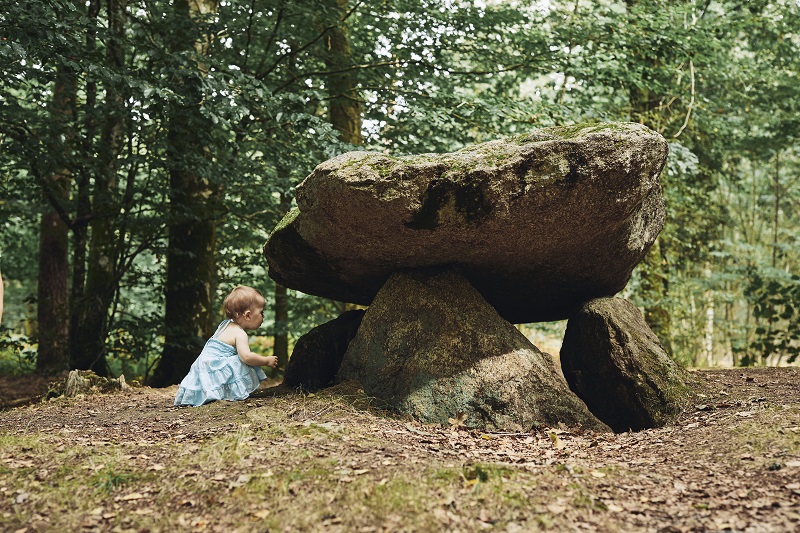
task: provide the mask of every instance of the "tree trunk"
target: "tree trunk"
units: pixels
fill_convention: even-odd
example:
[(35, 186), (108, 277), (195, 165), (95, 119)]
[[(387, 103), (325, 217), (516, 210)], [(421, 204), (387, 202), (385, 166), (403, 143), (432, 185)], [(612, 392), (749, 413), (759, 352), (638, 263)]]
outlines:
[(288, 344), (288, 292), (286, 287), (276, 283), (274, 296), (275, 298), (274, 308), (275, 320), (275, 326), (273, 353), (278, 359), (278, 368), (282, 370), (286, 368), (289, 359)]
[[(68, 357), (69, 305), (67, 280), (69, 271), (68, 258), (68, 229), (60, 215), (51, 211), (42, 214), (40, 228), (37, 320), (39, 336), (36, 369), (38, 373), (48, 374), (66, 370), (68, 366)], [(68, 179), (65, 175), (58, 179)]]
[[(706, 355), (706, 365), (710, 368), (715, 366), (714, 355), (715, 304), (714, 295), (713, 290), (709, 289), (705, 291), (706, 308), (706, 316), (704, 336), (703, 349)], [(703, 272), (704, 279), (711, 278), (711, 266), (707, 265)]]
[[(43, 212), (40, 225), (37, 317), (39, 337), (37, 360), (37, 372), (47, 374), (67, 369), (68, 363), (69, 302), (68, 283), (69, 268), (68, 255), (68, 226), (59, 210), (63, 208), (69, 193), (70, 174), (64, 161), (70, 150), (69, 146), (74, 138), (71, 132), (74, 102), (76, 94), (76, 80), (74, 74), (62, 66), (58, 72), (53, 91), (51, 114), (53, 125), (51, 140), (55, 144), (51, 148), (56, 154), (57, 168), (47, 170), (43, 185), (49, 202)], [(57, 140), (63, 138), (63, 144)]]
[[(274, 293), (274, 323), (273, 346), (273, 355), (278, 358), (278, 369), (285, 370), (289, 361), (288, 322), (288, 291), (286, 287), (276, 283)], [(279, 213), (284, 216), (288, 211), (290, 207), (291, 201), (287, 193), (281, 192), (279, 202)], [(288, 176), (289, 172), (287, 168), (281, 171), (281, 175)]]
[[(125, 98), (117, 87), (111, 85), (106, 88), (106, 113), (99, 148), (98, 171), (95, 175), (94, 197), (92, 203), (91, 235), (85, 289), (82, 296), (75, 304), (70, 358), (72, 369), (87, 369), (104, 376), (108, 374), (105, 343), (108, 331), (110, 309), (119, 284), (117, 264), (120, 245), (114, 228), (120, 211), (117, 191), (118, 156), (123, 145), (125, 114)], [(122, 72), (124, 68), (124, 39), (126, 0), (108, 0), (109, 36), (107, 47), (107, 63), (115, 70)]]
[[(161, 359), (153, 374), (150, 384), (159, 387), (179, 383), (201, 350), (205, 339), (212, 329), (215, 277), (216, 221), (220, 192), (217, 186), (196, 172), (196, 165), (208, 156), (207, 143), (203, 136), (211, 127), (200, 113), (201, 93), (196, 73), (190, 73), (182, 84), (189, 95), (184, 106), (174, 108), (169, 123), (168, 142), (168, 163), (170, 167), (170, 205), (165, 296), (165, 341)], [(217, 9), (215, 0), (175, 3), (176, 17), (183, 17), (183, 27), (191, 28), (189, 21), (196, 21)], [(189, 31), (180, 35), (186, 39), (175, 43), (175, 50), (193, 48), (201, 55), (207, 54), (211, 36), (205, 35), (199, 40), (189, 37)], [(207, 66), (198, 62), (198, 70), (205, 72)]]
[[(88, 227), (91, 217), (91, 196), (89, 174), (90, 170), (84, 166), (76, 177), (77, 190), (76, 213), (72, 228), (73, 243), (72, 256), (72, 275), (70, 321), (70, 339), (77, 339), (77, 331), (81, 324), (81, 315), (78, 311), (83, 307), (82, 298), (85, 290), (86, 274), (86, 260), (88, 245)], [(91, 76), (87, 76), (85, 91), (84, 121), (85, 135), (82, 142), (82, 158), (86, 165), (93, 160), (94, 139), (96, 128), (95, 110), (97, 91), (97, 84)], [(101, 0), (90, 0), (88, 7), (88, 27), (86, 39), (87, 53), (91, 54), (96, 50), (97, 30), (97, 20), (101, 7)], [(77, 354), (79, 350), (73, 349), (74, 343), (71, 343), (70, 351)]]
[(671, 318), (668, 311), (667, 300), (669, 292), (668, 264), (659, 239), (654, 244), (638, 267), (640, 272), (641, 280), (640, 284), (641, 290), (641, 296), (645, 302), (644, 317), (647, 324), (659, 339), (666, 353), (672, 356), (673, 352), (671, 340)]
[(361, 110), (361, 99), (356, 87), (357, 83), (353, 75), (351, 51), (348, 39), (346, 24), (343, 20), (348, 10), (348, 0), (329, 0), (338, 11), (340, 18), (340, 22), (329, 29), (325, 42), (325, 52), (324, 56), (327, 69), (332, 73), (328, 78), (327, 83), (329, 99), (329, 119), (334, 128), (340, 132), (340, 137), (344, 142), (355, 145), (363, 145), (363, 138), (361, 132), (362, 119)]
[[(669, 285), (668, 281), (669, 267), (668, 259), (662, 244), (662, 237), (658, 238), (638, 268), (641, 276), (642, 296), (646, 303), (644, 313), (644, 317), (647, 324), (657, 336), (666, 352), (672, 357), (673, 353), (671, 338), (671, 318), (667, 304), (669, 295)], [(649, 88), (630, 85), (629, 90), (630, 114), (631, 120), (653, 128), (653, 119), (661, 96), (653, 93)], [(629, 10), (638, 4), (640, 0), (626, 0), (626, 5)]]

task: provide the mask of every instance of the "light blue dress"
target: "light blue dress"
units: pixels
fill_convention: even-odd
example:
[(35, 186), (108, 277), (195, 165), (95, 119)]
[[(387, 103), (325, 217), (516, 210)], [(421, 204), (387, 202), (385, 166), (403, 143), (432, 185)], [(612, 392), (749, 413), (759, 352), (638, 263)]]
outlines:
[(248, 398), (251, 393), (259, 387), (259, 382), (267, 378), (261, 367), (250, 366), (241, 361), (235, 347), (216, 338), (233, 320), (228, 319), (221, 323), (214, 334), (207, 342), (185, 378), (181, 382), (173, 404), (199, 406), (217, 400), (242, 400)]

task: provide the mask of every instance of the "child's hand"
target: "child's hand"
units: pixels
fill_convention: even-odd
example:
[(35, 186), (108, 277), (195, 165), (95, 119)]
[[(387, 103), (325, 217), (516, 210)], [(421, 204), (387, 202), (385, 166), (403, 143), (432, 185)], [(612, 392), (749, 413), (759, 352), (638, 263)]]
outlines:
[(275, 356), (268, 356), (267, 359), (267, 366), (274, 368), (277, 367), (278, 361), (277, 357)]

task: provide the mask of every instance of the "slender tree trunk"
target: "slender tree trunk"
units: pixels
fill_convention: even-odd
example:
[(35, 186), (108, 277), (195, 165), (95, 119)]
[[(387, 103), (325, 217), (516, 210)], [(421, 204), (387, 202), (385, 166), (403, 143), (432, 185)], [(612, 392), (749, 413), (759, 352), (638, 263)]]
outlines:
[[(84, 165), (76, 177), (77, 190), (76, 215), (72, 227), (73, 244), (72, 257), (72, 275), (70, 321), (70, 339), (78, 339), (77, 331), (81, 326), (79, 310), (83, 307), (82, 298), (85, 290), (86, 272), (86, 260), (88, 245), (88, 227), (91, 217), (91, 205), (89, 173), (93, 170), (86, 165), (94, 161), (94, 139), (96, 131), (96, 107), (97, 85), (92, 77), (88, 75), (85, 87), (84, 125), (85, 135), (81, 145)], [(97, 20), (101, 7), (101, 0), (90, 0), (87, 11), (88, 19), (86, 42), (87, 53), (92, 54), (96, 49), (97, 29)], [(70, 341), (70, 354), (79, 352), (73, 341)]]
[[(80, 300), (75, 303), (75, 315), (70, 357), (72, 368), (89, 369), (100, 375), (107, 375), (106, 350), (110, 308), (119, 285), (118, 273), (116, 268), (120, 246), (115, 231), (116, 222), (119, 216), (118, 187), (118, 157), (124, 144), (125, 105), (124, 96), (118, 87), (111, 85), (106, 88), (106, 111), (99, 148), (98, 166), (95, 178), (92, 208), (91, 234), (85, 288)], [(108, 64), (120, 73), (124, 68), (124, 40), (126, 0), (108, 0), (109, 37), (106, 47)]]
[[(72, 131), (73, 108), (76, 95), (76, 79), (74, 74), (61, 67), (54, 85), (51, 115), (54, 127), (50, 137), (53, 144), (51, 151), (57, 168), (48, 171), (43, 184), (49, 202), (42, 216), (40, 226), (37, 318), (39, 338), (37, 361), (37, 371), (41, 373), (55, 373), (68, 368), (69, 299), (68, 286), (69, 267), (68, 256), (68, 226), (58, 208), (62, 208), (69, 194), (70, 174), (63, 161), (74, 138)], [(62, 145), (58, 139), (63, 139)]]
[[(278, 359), (278, 369), (285, 369), (289, 359), (289, 339), (288, 328), (289, 322), (288, 309), (289, 305), (288, 292), (286, 287), (276, 283), (274, 294), (274, 322), (273, 353)], [(291, 201), (287, 193), (281, 193), (279, 203), (279, 213), (284, 214), (289, 210)]]
[[(208, 157), (208, 144), (203, 135), (212, 128), (200, 114), (201, 93), (196, 73), (190, 73), (182, 83), (189, 96), (184, 107), (175, 107), (170, 118), (167, 140), (170, 171), (170, 205), (165, 296), (165, 341), (161, 359), (152, 376), (151, 386), (166, 386), (180, 382), (201, 350), (205, 339), (212, 329), (215, 279), (216, 217), (219, 210), (220, 190), (197, 172), (196, 166)], [(183, 17), (183, 27), (190, 28), (192, 23), (216, 11), (217, 1), (175, 2), (176, 17)], [(187, 31), (180, 34), (174, 50), (193, 48), (201, 56), (208, 53), (211, 36), (207, 35), (198, 40), (188, 36), (196, 33)], [(198, 62), (198, 71), (205, 72), (207, 66)]]
[(273, 349), (273, 353), (278, 359), (278, 369), (285, 369), (289, 359), (288, 342), (288, 292), (286, 287), (276, 283), (274, 295), (275, 301), (274, 305), (275, 323), (275, 329)]
[[(329, 98), (329, 118), (332, 125), (339, 131), (342, 141), (355, 145), (363, 145), (363, 139), (361, 131), (362, 122), (361, 97), (357, 89), (357, 83), (353, 75), (353, 70), (348, 70), (352, 65), (352, 58), (347, 29), (345, 22), (341, 22), (329, 30), (325, 43), (326, 48), (324, 56), (327, 69), (333, 73), (328, 78), (327, 83)], [(341, 20), (348, 13), (348, 0), (329, 0), (338, 11)]]
[(641, 295), (645, 302), (644, 317), (647, 324), (656, 335), (669, 356), (673, 354), (671, 339), (671, 320), (667, 304), (667, 300), (669, 292), (668, 266), (666, 256), (663, 252), (660, 240), (656, 241), (639, 266), (641, 278)]
[[(60, 215), (51, 211), (43, 213), (40, 224), (38, 294), (37, 318), (39, 337), (36, 372), (47, 374), (65, 370), (68, 366), (69, 301), (68, 296), (68, 229)], [(67, 179), (65, 175), (60, 179)]]
[[(780, 207), (781, 197), (780, 174), (780, 151), (775, 154), (775, 170), (773, 184), (773, 191), (774, 195), (773, 202), (773, 221), (772, 252), (771, 265), (773, 269), (777, 269), (778, 263), (778, 252), (780, 221)], [(772, 353), (764, 354), (764, 360), (770, 366), (778, 366), (782, 357), (782, 353), (776, 349)], [(772, 339), (774, 323), (770, 319), (767, 330), (767, 339)], [(774, 304), (770, 303), (770, 315), (772, 315), (774, 310)], [(770, 363), (770, 355), (773, 359)]]
[[(664, 249), (661, 237), (658, 238), (638, 268), (642, 279), (642, 296), (646, 303), (644, 313), (644, 318), (648, 325), (658, 337), (666, 352), (672, 356), (673, 352), (671, 338), (671, 319), (668, 306), (669, 288), (668, 278), (669, 270), (668, 258)], [(641, 87), (631, 84), (628, 88), (629, 92), (630, 112), (631, 120), (640, 123), (657, 130), (654, 123), (660, 95), (653, 93), (648, 87)], [(629, 11), (635, 8), (642, 0), (626, 0), (626, 4)]]
[(780, 151), (775, 156), (775, 171), (773, 183), (773, 189), (774, 195), (773, 204), (773, 231), (772, 254), (772, 267), (777, 269), (778, 263), (778, 248), (779, 240), (780, 218), (780, 204), (782, 200), (780, 178)]
[[(715, 366), (714, 355), (714, 340), (715, 304), (713, 291), (709, 288), (705, 293), (706, 304), (705, 309), (706, 315), (703, 347), (706, 357), (706, 364), (709, 368)], [(711, 266), (707, 265), (703, 273), (704, 278), (708, 279), (711, 275)]]

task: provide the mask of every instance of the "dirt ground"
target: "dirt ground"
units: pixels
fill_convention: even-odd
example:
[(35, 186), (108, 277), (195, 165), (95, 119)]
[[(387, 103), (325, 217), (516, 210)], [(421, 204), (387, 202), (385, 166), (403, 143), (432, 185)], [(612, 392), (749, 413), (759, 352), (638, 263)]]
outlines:
[(126, 392), (55, 399), (11, 408), (20, 398), (46, 392), (46, 379), (0, 378), (0, 471), (0, 531), (485, 531), (736, 531), (771, 532), (800, 531), (800, 368), (792, 367), (692, 371), (697, 383), (688, 408), (671, 426), (622, 434), (601, 434), (563, 427), (528, 433), (485, 433), (458, 427), (427, 426), (374, 409), (362, 392), (340, 387), (314, 394), (266, 389), (244, 402), (219, 402), (198, 408), (174, 408), (171, 403), (176, 389), (133, 388)]

